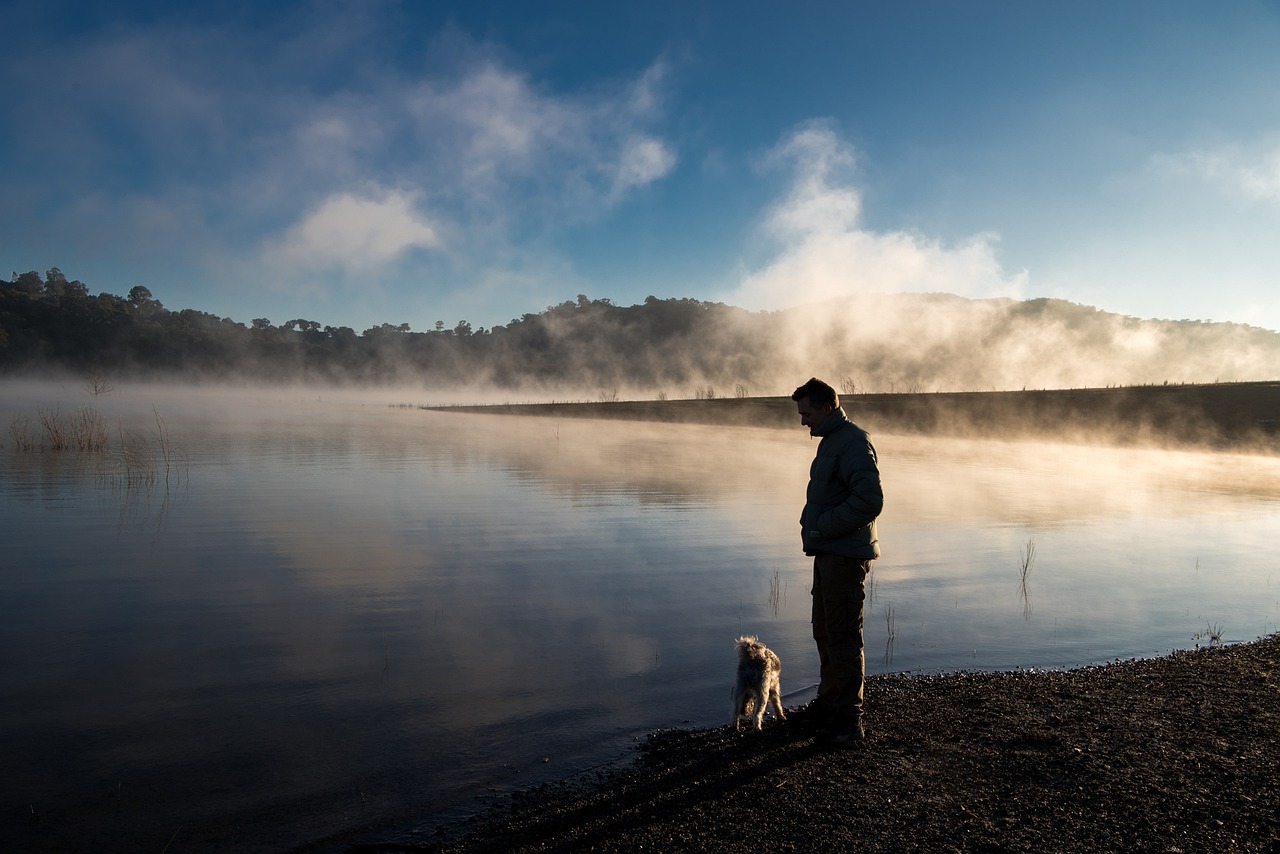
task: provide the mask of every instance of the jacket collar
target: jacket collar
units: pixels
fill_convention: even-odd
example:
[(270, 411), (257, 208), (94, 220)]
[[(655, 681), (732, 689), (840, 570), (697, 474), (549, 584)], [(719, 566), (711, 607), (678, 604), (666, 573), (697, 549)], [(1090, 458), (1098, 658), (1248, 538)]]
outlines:
[(824, 438), (830, 435), (848, 423), (850, 423), (842, 407), (836, 407), (830, 415), (819, 425), (815, 428), (811, 429), (811, 435)]

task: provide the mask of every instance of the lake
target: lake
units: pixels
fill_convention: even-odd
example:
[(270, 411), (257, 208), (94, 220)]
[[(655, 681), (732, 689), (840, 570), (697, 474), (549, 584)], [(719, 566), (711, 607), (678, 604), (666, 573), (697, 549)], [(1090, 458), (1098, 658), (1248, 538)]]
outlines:
[[(0, 586), (0, 745), (6, 758), (0, 850), (281, 850), (366, 826), (399, 820), (429, 836), (438, 815), (474, 808), (480, 798), (611, 762), (656, 728), (727, 724), (737, 635), (757, 634), (781, 655), (786, 704), (807, 702), (818, 678), (809, 625), (809, 563), (799, 551), (798, 516), (815, 442), (806, 432), (423, 412), (426, 393), (253, 390), (192, 392), (139, 385), (93, 398), (75, 384), (0, 384), (0, 507), (6, 520)], [(1280, 457), (876, 435), (887, 502), (865, 620), (868, 672), (1077, 667), (1273, 633), (1280, 618)], [(84, 405), (100, 418), (108, 441), (104, 451), (22, 449), (21, 435), (40, 436), (40, 416), (65, 423)]]

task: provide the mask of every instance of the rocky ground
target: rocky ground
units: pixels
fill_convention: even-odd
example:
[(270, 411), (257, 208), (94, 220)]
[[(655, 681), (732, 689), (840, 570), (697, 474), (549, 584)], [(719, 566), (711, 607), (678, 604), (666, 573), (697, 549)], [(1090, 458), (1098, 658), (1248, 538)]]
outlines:
[(348, 848), (358, 852), (735, 851), (756, 848), (773, 851), (1058, 851), (1280, 852), (1280, 635), (1253, 642), (1070, 671), (873, 676), (868, 683), (869, 740), (854, 749), (820, 749), (813, 744), (802, 713), (781, 722), (767, 721), (764, 732), (735, 733), (731, 727), (655, 732), (628, 766), (512, 795), (494, 804), (487, 813), (456, 826), (429, 827)]

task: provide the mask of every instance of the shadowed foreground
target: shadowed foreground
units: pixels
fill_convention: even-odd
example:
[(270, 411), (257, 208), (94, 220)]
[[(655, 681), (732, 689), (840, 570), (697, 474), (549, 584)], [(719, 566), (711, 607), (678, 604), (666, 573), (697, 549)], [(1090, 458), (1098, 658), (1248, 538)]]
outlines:
[(868, 682), (870, 739), (856, 750), (822, 751), (812, 745), (801, 713), (759, 732), (736, 734), (731, 727), (655, 733), (627, 766), (503, 797), (480, 816), (457, 825), (438, 827), (430, 821), (368, 837), (344, 850), (367, 852), (441, 851), (735, 851), (758, 847), (768, 850), (957, 851), (1071, 851), (1266, 852), (1280, 849), (1280, 635), (1257, 641), (1070, 671), (871, 676)]

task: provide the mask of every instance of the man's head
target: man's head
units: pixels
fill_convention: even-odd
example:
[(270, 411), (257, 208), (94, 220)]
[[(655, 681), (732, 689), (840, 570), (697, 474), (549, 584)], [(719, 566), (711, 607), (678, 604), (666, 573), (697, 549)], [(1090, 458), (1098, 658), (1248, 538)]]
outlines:
[(811, 432), (822, 424), (840, 404), (838, 395), (830, 385), (816, 378), (812, 378), (794, 391), (791, 399), (796, 402), (802, 425), (809, 428)]

